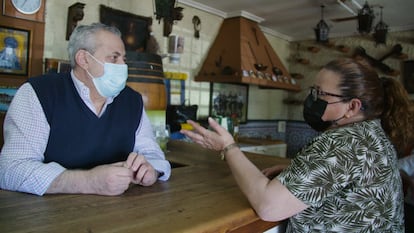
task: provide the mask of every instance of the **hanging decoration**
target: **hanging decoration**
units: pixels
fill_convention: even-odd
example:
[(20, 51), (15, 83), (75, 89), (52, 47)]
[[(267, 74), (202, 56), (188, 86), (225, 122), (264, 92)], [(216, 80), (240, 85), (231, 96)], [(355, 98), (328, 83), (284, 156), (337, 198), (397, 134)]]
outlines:
[(359, 10), (357, 18), (358, 20), (358, 29), (359, 33), (363, 34), (367, 34), (371, 32), (373, 23), (375, 17), (373, 9), (369, 6), (367, 1), (366, 1), (363, 7)]
[(180, 7), (176, 7), (176, 1), (174, 0), (154, 0), (155, 4), (155, 12), (156, 18), (159, 22), (159, 24), (162, 18), (164, 23), (163, 36), (168, 37), (172, 31), (172, 27), (175, 20), (181, 20), (183, 17), (182, 10), (185, 8)]
[(380, 16), (380, 20), (376, 26), (375, 25), (375, 30), (373, 36), (377, 45), (380, 44), (386, 44), (386, 38), (388, 31), (388, 26), (387, 24), (383, 22), (383, 7), (381, 6)]
[(400, 74), (400, 72), (391, 68), (391, 67), (384, 63), (384, 60), (390, 57), (395, 56), (401, 56), (403, 47), (399, 44), (395, 44), (389, 52), (385, 54), (380, 58), (377, 59), (367, 54), (365, 49), (361, 46), (357, 47), (355, 50), (353, 57), (357, 59), (363, 59), (370, 63), (372, 66), (376, 68), (383, 73), (387, 75), (394, 76), (396, 76)]
[(201, 22), (200, 18), (198, 16), (194, 16), (192, 20), (192, 22), (194, 26), (194, 36), (197, 40), (198, 39), (200, 38)]
[(322, 43), (327, 43), (329, 40), (328, 36), (329, 32), (329, 27), (325, 21), (324, 20), (324, 5), (321, 5), (321, 19), (314, 29), (316, 37), (316, 41)]
[(85, 4), (83, 3), (77, 2), (69, 7), (68, 10), (67, 22), (66, 35), (66, 40), (69, 40), (71, 34), (76, 27), (78, 22), (79, 21), (83, 19), (84, 15), (84, 11), (83, 11)]

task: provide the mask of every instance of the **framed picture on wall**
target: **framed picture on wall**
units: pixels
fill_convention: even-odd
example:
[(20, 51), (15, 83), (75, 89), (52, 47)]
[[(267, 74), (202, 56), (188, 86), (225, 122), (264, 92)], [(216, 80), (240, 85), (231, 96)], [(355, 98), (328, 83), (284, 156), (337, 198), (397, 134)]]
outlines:
[(70, 72), (71, 70), (71, 66), (70, 61), (63, 60), (65, 61), (59, 61), (58, 64), (57, 72), (59, 73), (66, 72)]
[(210, 83), (210, 111), (209, 115), (212, 116), (237, 117), (240, 121), (240, 123), (246, 123), (247, 121), (248, 90), (248, 85), (238, 84), (216, 83)]
[(139, 16), (131, 13), (115, 9), (102, 5), (100, 5), (100, 22), (117, 27), (121, 31), (124, 44), (127, 51), (145, 52), (147, 48), (147, 41), (150, 35), (150, 27), (152, 24), (152, 18), (150, 17)]
[(30, 32), (26, 30), (19, 29), (0, 26), (0, 73), (6, 74), (17, 75), (28, 75), (29, 52), (30, 36)]
[(0, 86), (0, 112), (6, 112), (13, 98), (16, 93), (18, 88), (16, 87), (10, 87)]
[(69, 60), (58, 59), (50, 58), (46, 58), (45, 61), (45, 68), (44, 66), (45, 73), (57, 73), (66, 72), (70, 72), (71, 68), (71, 65)]

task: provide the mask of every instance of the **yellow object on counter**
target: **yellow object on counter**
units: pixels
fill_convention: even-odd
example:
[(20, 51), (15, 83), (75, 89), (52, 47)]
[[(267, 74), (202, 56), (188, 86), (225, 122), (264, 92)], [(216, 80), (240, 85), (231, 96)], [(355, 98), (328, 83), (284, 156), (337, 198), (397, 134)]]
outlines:
[(175, 72), (165, 71), (164, 73), (164, 77), (168, 79), (179, 80), (186, 80), (188, 78), (188, 74), (183, 72)]
[(181, 129), (188, 130), (193, 130), (194, 129), (193, 126), (187, 123), (181, 123)]

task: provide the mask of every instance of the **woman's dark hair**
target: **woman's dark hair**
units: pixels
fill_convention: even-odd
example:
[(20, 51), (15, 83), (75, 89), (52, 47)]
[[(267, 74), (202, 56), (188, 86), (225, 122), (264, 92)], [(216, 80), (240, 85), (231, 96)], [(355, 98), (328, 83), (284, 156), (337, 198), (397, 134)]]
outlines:
[(413, 104), (410, 100), (408, 95), (401, 83), (393, 78), (384, 77), (380, 78), (375, 70), (365, 62), (347, 58), (332, 61), (323, 67), (326, 69), (332, 71), (340, 75), (341, 79), (339, 86), (342, 95), (357, 98), (362, 102), (362, 110), (366, 119), (371, 119), (380, 118), (382, 126), (384, 130), (390, 138), (396, 149), (399, 156), (403, 156), (406, 151), (408, 146), (413, 143), (414, 137), (414, 110)]

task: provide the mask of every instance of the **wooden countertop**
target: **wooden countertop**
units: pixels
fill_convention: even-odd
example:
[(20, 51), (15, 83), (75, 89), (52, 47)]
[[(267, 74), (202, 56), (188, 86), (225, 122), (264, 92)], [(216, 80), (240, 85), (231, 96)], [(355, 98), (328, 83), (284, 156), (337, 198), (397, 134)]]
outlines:
[[(150, 187), (143, 187), (134, 185), (121, 196), (111, 197), (92, 195), (47, 195), (40, 197), (34, 195), (0, 190), (0, 232), (147, 232), (258, 232), (263, 231), (278, 224), (259, 220), (257, 216), (237, 186), (226, 163), (220, 160), (218, 153), (204, 149), (194, 144), (177, 141), (169, 142), (167, 157), (174, 165), (185, 164), (186, 166), (173, 168), (170, 180), (166, 182), (158, 182)], [(276, 163), (287, 163), (286, 159), (276, 157), (246, 154), (259, 168), (264, 168)]]

